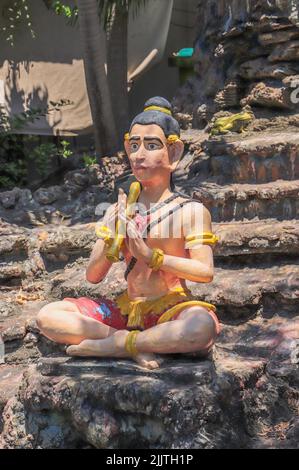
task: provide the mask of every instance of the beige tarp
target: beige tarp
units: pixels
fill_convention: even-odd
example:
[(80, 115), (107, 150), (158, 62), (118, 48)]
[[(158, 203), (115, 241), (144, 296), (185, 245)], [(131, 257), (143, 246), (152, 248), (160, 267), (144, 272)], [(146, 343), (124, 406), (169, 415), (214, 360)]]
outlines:
[[(32, 125), (28, 125), (22, 132), (49, 135), (76, 135), (91, 132), (92, 124), (86, 89), (78, 26), (73, 27), (66, 24), (63, 19), (48, 11), (42, 2), (31, 1), (33, 11), (32, 20), (33, 28), (36, 33), (36, 40), (32, 39), (28, 31), (23, 28), (18, 31), (14, 48), (2, 40), (0, 54), (0, 104), (4, 104), (9, 114), (19, 113), (30, 106), (37, 107), (44, 107), (51, 101), (58, 102), (61, 98), (71, 100), (73, 104), (52, 113), (46, 118), (41, 118)], [(167, 38), (173, 5), (173, 0), (151, 0), (146, 8), (134, 19), (131, 15), (129, 24), (128, 65), (128, 74), (131, 75), (145, 58), (150, 54), (154, 57), (147, 69), (160, 61), (163, 56)]]

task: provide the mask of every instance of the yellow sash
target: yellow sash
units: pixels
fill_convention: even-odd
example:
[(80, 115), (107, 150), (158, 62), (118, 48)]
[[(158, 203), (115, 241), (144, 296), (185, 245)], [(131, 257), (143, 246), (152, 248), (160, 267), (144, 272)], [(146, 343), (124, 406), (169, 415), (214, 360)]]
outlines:
[[(190, 291), (181, 287), (177, 287), (165, 295), (156, 299), (150, 300), (130, 300), (127, 291), (125, 291), (115, 299), (115, 301), (120, 309), (123, 316), (128, 316), (127, 327), (139, 327), (144, 328), (144, 318), (146, 314), (151, 313), (158, 315), (164, 312), (164, 313), (159, 319), (157, 323), (160, 324), (168, 321), (179, 312), (188, 307), (199, 305), (211, 310), (216, 311), (216, 307), (209, 303), (203, 301), (195, 300)], [(187, 301), (180, 302), (184, 297)]]

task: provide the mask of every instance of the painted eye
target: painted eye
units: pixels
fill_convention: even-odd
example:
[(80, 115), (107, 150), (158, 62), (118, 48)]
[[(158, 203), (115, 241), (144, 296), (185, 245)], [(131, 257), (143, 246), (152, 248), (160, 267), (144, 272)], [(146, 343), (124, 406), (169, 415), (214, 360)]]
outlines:
[(131, 146), (131, 151), (133, 151), (133, 152), (138, 150), (138, 144), (136, 143), (132, 143)]
[(157, 144), (153, 143), (149, 143), (148, 145), (148, 149), (150, 150), (154, 150), (158, 148)]

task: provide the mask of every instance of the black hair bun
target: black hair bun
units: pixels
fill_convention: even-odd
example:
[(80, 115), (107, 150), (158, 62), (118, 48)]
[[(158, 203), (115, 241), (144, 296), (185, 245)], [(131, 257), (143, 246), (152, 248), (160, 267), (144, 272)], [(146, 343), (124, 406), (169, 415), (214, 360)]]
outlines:
[(168, 100), (162, 97), (156, 96), (157, 97), (153, 97), (146, 101), (144, 108), (150, 107), (151, 106), (155, 106), (163, 108), (165, 108), (171, 112), (172, 112), (172, 106)]
[[(137, 115), (133, 120), (130, 127), (130, 133), (132, 128), (136, 124), (145, 125), (149, 125), (153, 124), (157, 125), (161, 127), (166, 137), (172, 135), (176, 135), (180, 138), (180, 128), (179, 124), (176, 119), (172, 116), (172, 107), (168, 100), (162, 97), (157, 96), (150, 99), (146, 101), (144, 111)], [(150, 108), (152, 109), (145, 109)]]

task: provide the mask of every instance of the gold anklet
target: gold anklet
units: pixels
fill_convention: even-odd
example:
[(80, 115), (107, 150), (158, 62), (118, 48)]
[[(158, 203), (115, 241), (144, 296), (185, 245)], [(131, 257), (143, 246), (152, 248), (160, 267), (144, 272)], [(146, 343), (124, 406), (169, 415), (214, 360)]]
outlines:
[(125, 347), (126, 351), (131, 355), (134, 356), (138, 354), (138, 352), (136, 346), (136, 338), (138, 333), (140, 333), (140, 330), (132, 330), (134, 331), (130, 331), (126, 338)]

